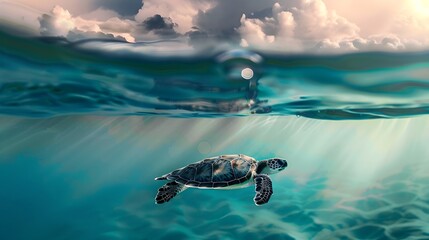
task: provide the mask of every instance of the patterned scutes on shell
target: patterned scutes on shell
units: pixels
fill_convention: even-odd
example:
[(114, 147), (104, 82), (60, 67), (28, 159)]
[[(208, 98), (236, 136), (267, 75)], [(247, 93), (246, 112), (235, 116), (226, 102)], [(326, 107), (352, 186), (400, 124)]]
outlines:
[(252, 171), (256, 170), (257, 162), (253, 158), (243, 155), (224, 155), (219, 157), (208, 158), (196, 163), (187, 166), (181, 169), (176, 170), (167, 175), (167, 179), (175, 181), (189, 186), (198, 187), (206, 187), (210, 188), (227, 187), (233, 185), (242, 183), (250, 179), (252, 175)]

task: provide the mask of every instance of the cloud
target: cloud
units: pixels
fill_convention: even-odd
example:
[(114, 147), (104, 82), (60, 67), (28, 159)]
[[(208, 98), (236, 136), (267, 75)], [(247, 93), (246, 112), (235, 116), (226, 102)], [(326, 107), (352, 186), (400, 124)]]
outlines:
[(206, 32), (202, 31), (196, 27), (195, 27), (190, 31), (185, 34), (185, 36), (189, 37), (188, 42), (193, 46), (198, 47), (207, 45), (210, 39), (208, 34)]
[(40, 32), (42, 36), (66, 36), (70, 30), (72, 30), (76, 27), (75, 22), (71, 15), (68, 11), (64, 9), (59, 6), (56, 6), (52, 9), (51, 14), (44, 14), (39, 18), (40, 28)]
[(177, 24), (176, 31), (181, 34), (184, 34), (189, 31), (195, 26), (194, 19), (199, 12), (200, 11), (205, 11), (213, 5), (213, 1), (205, 0), (177, 0), (173, 1), (169, 0), (145, 0), (143, 6), (135, 17), (136, 22), (142, 22), (151, 17), (158, 15), (171, 19), (171, 21)]
[(149, 31), (153, 30), (166, 29), (172, 29), (177, 26), (177, 24), (172, 22), (172, 19), (168, 17), (162, 17), (161, 15), (157, 14), (153, 15), (155, 16), (150, 17), (143, 21), (143, 26)]
[(107, 34), (102, 32), (86, 31), (74, 30), (76, 31), (71, 31), (67, 34), (66, 38), (71, 41), (76, 41), (86, 39), (113, 39), (122, 41), (126, 41), (127, 40), (123, 37), (119, 35), (116, 36), (112, 34)]
[(359, 30), (357, 26), (346, 19), (338, 15), (333, 11), (329, 11), (323, 1), (319, 0), (303, 0), (295, 7), (287, 9), (276, 2), (272, 8), (272, 17), (265, 17), (264, 19), (250, 18), (243, 14), (240, 20), (241, 24), (237, 31), (241, 34), (242, 39), (241, 43), (245, 46), (254, 45), (272, 44), (277, 47), (282, 46), (284, 50), (294, 51), (308, 49), (313, 47), (319, 43), (324, 42), (324, 46), (339, 46), (340, 42), (357, 38)]
[(50, 14), (44, 14), (39, 18), (40, 28), (40, 34), (43, 36), (61, 36), (70, 38), (70, 40), (76, 40), (86, 38), (100, 37), (105, 38), (111, 37), (117, 39), (125, 39), (128, 41), (134, 41), (134, 37), (132, 36), (130, 31), (133, 27), (133, 22), (129, 20), (123, 20), (116, 17), (110, 18), (106, 21), (89, 20), (79, 17), (74, 17), (65, 9), (59, 6), (55, 6), (52, 10)]
[[(361, 33), (361, 27), (336, 13), (336, 11), (327, 8), (327, 5), (321, 0), (300, 0), (295, 2), (295, 6), (288, 6), (275, 3), (272, 8), (272, 17), (267, 16), (263, 18), (256, 18), (243, 14), (240, 20), (241, 25), (237, 29), (241, 37), (241, 45), (247, 47), (265, 48), (274, 49), (278, 51), (320, 51), (324, 52), (347, 51), (401, 50), (413, 50), (429, 46), (429, 26), (425, 23), (429, 22), (429, 14), (416, 14), (416, 10), (408, 9), (394, 19), (388, 28), (378, 34), (366, 35)], [(409, 8), (412, 5), (405, 5)]]
[(125, 19), (121, 19), (117, 17), (112, 17), (114, 18), (109, 18), (108, 20), (101, 22), (97, 25), (99, 26), (101, 31), (105, 32), (116, 33), (131, 33), (133, 28), (135, 28), (135, 22)]
[(345, 18), (335, 13), (337, 12), (328, 10), (325, 4), (322, 0), (303, 0), (298, 8), (293, 9), (289, 12), (276, 9), (276, 11), (279, 11), (278, 18), (281, 25), (283, 23), (280, 15), (285, 13), (293, 15), (297, 25), (294, 31), (297, 37), (304, 39), (315, 40), (330, 39), (334, 41), (338, 41), (344, 39), (354, 38), (358, 36), (359, 29), (356, 25)]
[[(131, 41), (142, 41), (175, 38), (186, 40), (193, 46), (216, 44), (226, 42), (254, 48), (266, 48), (278, 51), (292, 51), (296, 52), (307, 51), (335, 52), (341, 51), (406, 50), (420, 49), (429, 47), (429, 4), (424, 0), (406, 0), (391, 5), (388, 0), (373, 1), (346, 0), (342, 1), (326, 0), (277, 0), (265, 0), (237, 0), (233, 1), (211, 0), (132, 0), (128, 1), (110, 0), (90, 0), (81, 6), (77, 3), (63, 0), (41, 0), (39, 6), (47, 6), (54, 3), (64, 3), (67, 8), (55, 6), (49, 14), (41, 14), (38, 20), (41, 36), (92, 37), (97, 35), (117, 38), (121, 37)], [(17, 12), (15, 19), (30, 19), (30, 15), (24, 16), (22, 12)], [(32, 2), (28, 0), (16, 0), (19, 1)], [(14, 15), (8, 12), (5, 16)], [(36, 21), (34, 28), (38, 28)]]
[(237, 0), (233, 1), (218, 1), (210, 8), (204, 11), (200, 9), (194, 19), (195, 25), (202, 31), (208, 34), (211, 38), (222, 39), (226, 39), (230, 41), (240, 41), (240, 35), (236, 30), (240, 25), (240, 19), (243, 14), (251, 15), (263, 15), (267, 13), (270, 14), (270, 11), (267, 12), (275, 2), (274, 0), (267, 0), (263, 1), (257, 0)]
[(176, 23), (174, 23), (170, 17), (163, 17), (159, 14), (155, 14), (155, 15), (144, 20), (141, 25), (144, 29), (144, 31), (151, 32), (155, 34), (164, 38), (174, 38), (180, 35), (175, 31), (175, 28), (179, 25)]

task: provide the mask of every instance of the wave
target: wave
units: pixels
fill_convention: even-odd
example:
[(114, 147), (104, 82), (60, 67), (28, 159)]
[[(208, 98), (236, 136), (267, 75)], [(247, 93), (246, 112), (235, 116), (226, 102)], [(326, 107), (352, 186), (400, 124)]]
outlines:
[(193, 49), (185, 43), (174, 41), (163, 41), (144, 43), (129, 43), (115, 40), (93, 39), (76, 42), (70, 42), (63, 38), (32, 38), (13, 35), (0, 30), (0, 114), (30, 117), (49, 117), (61, 115), (93, 114), (102, 115), (158, 115), (172, 117), (224, 117), (256, 115), (295, 115), (311, 118), (335, 120), (412, 117), (429, 113), (429, 52), (372, 52), (335, 55), (317, 55), (277, 54), (221, 45), (206, 49)]

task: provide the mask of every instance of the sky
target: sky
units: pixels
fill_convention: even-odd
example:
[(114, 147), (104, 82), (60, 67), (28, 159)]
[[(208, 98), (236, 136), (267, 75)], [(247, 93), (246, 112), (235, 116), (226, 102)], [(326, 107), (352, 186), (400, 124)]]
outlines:
[(45, 0), (36, 1), (32, 0), (2, 0), (0, 14), (2, 20), (22, 23), (39, 35), (44, 36), (58, 36), (65, 37), (72, 41), (84, 38), (102, 37), (119, 39), (134, 42), (173, 39), (183, 40), (196, 47), (215, 42), (222, 41), (250, 48), (273, 49), (286, 52), (317, 51), (371, 51), (375, 50), (400, 51), (427, 49), (429, 45), (429, 6), (429, 0), (402, 0), (398, 1), (384, 0), (280, 0), (276, 1), (244, 0), (229, 1), (225, 0), (131, 0), (127, 1), (117, 0), (89, 0), (85, 1)]

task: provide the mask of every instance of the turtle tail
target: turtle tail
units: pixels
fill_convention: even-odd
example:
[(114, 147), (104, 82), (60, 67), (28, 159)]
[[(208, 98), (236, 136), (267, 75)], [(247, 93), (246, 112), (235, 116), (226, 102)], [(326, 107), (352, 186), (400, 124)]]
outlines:
[(185, 185), (172, 181), (174, 182), (169, 182), (160, 188), (158, 190), (155, 200), (156, 204), (161, 204), (169, 201), (179, 193), (185, 190), (186, 188), (186, 186)]

